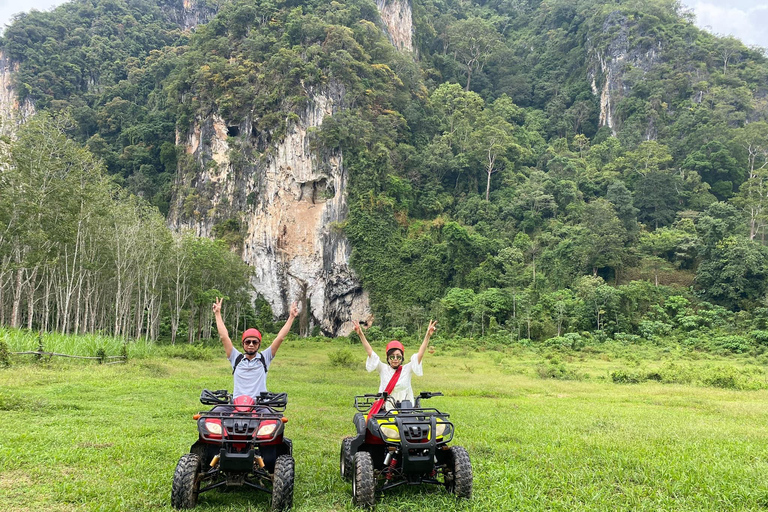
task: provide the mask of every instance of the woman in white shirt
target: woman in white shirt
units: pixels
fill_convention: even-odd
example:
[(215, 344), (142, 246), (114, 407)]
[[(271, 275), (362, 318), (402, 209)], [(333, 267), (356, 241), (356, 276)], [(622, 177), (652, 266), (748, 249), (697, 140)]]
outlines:
[[(397, 382), (390, 395), (398, 402), (409, 401), (413, 405), (414, 397), (411, 382), (411, 375), (423, 376), (422, 360), (430, 339), (435, 330), (437, 321), (430, 321), (423, 341), (417, 353), (411, 356), (410, 362), (404, 364), (404, 346), (397, 340), (391, 340), (386, 347), (386, 364), (381, 361), (379, 357), (373, 350), (366, 338), (358, 322), (353, 322), (354, 330), (358, 335), (368, 355), (366, 362), (366, 368), (367, 372), (378, 371), (380, 379), (379, 393), (383, 392), (395, 373), (398, 367), (402, 366), (401, 372)], [(391, 408), (391, 404), (387, 403), (387, 409)]]

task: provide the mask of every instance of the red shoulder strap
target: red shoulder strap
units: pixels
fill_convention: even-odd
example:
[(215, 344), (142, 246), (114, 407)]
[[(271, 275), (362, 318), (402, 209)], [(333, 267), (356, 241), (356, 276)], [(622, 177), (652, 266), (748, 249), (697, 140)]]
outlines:
[[(385, 388), (384, 392), (388, 395), (392, 392), (399, 378), (402, 369), (402, 365), (396, 369), (394, 374), (390, 380)], [(385, 398), (380, 398), (374, 403), (368, 413), (368, 419), (370, 420), (371, 417), (379, 412), (385, 401)]]

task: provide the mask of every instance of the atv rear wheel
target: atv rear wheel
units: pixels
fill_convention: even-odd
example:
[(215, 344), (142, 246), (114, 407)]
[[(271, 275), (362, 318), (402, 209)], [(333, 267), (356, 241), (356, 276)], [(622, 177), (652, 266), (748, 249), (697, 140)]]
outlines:
[(295, 468), (293, 456), (288, 455), (279, 455), (276, 460), (273, 476), (272, 505), (272, 510), (276, 512), (286, 510), (291, 508), (292, 504), (295, 475)]
[(342, 478), (347, 481), (352, 480), (354, 472), (353, 461), (353, 455), (351, 451), (351, 444), (354, 437), (346, 437), (342, 440), (340, 454), (340, 473)]
[(354, 456), (354, 473), (352, 481), (353, 493), (353, 502), (355, 505), (367, 508), (372, 508), (375, 500), (375, 484), (372, 459), (370, 453), (363, 451), (359, 451)]
[(199, 478), (201, 471), (201, 464), (199, 456), (195, 454), (189, 453), (182, 456), (179, 461), (175, 470), (172, 487), (172, 506), (177, 509), (187, 509), (194, 508), (197, 503), (200, 482)]
[(471, 498), (473, 482), (473, 476), (471, 464), (469, 456), (466, 450), (460, 446), (455, 446), (450, 448), (450, 457), (447, 469), (444, 476), (445, 485), (449, 492), (453, 493), (460, 498)]

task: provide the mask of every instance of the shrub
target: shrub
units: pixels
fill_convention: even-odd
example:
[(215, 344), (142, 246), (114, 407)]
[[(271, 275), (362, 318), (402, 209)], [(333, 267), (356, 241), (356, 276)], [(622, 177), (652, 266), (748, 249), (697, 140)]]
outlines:
[(9, 367), (11, 363), (10, 362), (10, 351), (8, 345), (4, 339), (0, 339), (0, 367)]
[(540, 378), (545, 379), (572, 380), (578, 380), (578, 374), (572, 370), (568, 369), (565, 364), (561, 362), (555, 357), (546, 362), (539, 364), (536, 368), (536, 372)]
[(378, 341), (384, 339), (384, 333), (381, 327), (374, 325), (367, 329), (366, 333), (366, 338), (370, 341)]
[(693, 382), (696, 377), (696, 373), (690, 366), (686, 366), (675, 363), (666, 363), (658, 372), (661, 377), (661, 381), (664, 383), (672, 383), (685, 384)]
[(705, 342), (700, 338), (696, 336), (688, 336), (680, 339), (680, 344), (690, 348), (701, 349), (705, 348)]
[(758, 345), (768, 345), (768, 331), (764, 330), (754, 330), (749, 333), (751, 337)]
[(329, 359), (332, 366), (348, 367), (352, 367), (357, 361), (357, 359), (352, 351), (347, 348), (341, 348), (328, 354)]
[(584, 339), (577, 333), (566, 333), (565, 335), (550, 338), (544, 342), (544, 345), (549, 347), (573, 349), (574, 350), (579, 350), (584, 347)]
[(178, 358), (192, 360), (198, 360), (209, 361), (214, 359), (213, 352), (201, 344), (188, 344), (182, 343), (163, 347), (160, 351), (161, 354), (167, 357)]
[(392, 339), (396, 339), (402, 341), (409, 335), (405, 327), (393, 327), (389, 329), (389, 334)]
[(641, 335), (647, 340), (654, 341), (658, 339), (658, 337), (670, 334), (673, 326), (665, 322), (644, 320), (639, 323), (638, 329)]
[(686, 331), (691, 331), (696, 329), (705, 324), (705, 319), (698, 315), (687, 315), (679, 318), (679, 324), (681, 328)]
[(727, 389), (743, 389), (744, 386), (742, 378), (734, 368), (728, 367), (714, 367), (702, 378), (702, 383), (709, 386)]
[(614, 340), (626, 344), (635, 344), (639, 343), (642, 339), (642, 337), (634, 334), (620, 333), (614, 333)]
[(640, 383), (646, 380), (645, 375), (641, 372), (637, 372), (626, 370), (616, 370), (610, 373), (611, 380), (615, 383), (620, 384), (631, 384)]
[(735, 335), (730, 335), (726, 336), (721, 336), (712, 340), (712, 348), (719, 352), (736, 353), (744, 353), (748, 352), (753, 348), (751, 343), (746, 337)]

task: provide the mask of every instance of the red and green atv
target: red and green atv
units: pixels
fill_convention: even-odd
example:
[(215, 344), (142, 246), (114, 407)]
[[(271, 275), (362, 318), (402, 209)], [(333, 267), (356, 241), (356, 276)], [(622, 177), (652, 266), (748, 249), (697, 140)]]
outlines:
[[(449, 420), (449, 415), (432, 408), (421, 407), (421, 400), (443, 395), (442, 393), (422, 392), (416, 399), (414, 407), (409, 401), (397, 402), (385, 393), (355, 396), (355, 407), (359, 412), (354, 415), (357, 436), (343, 438), (340, 455), (340, 473), (343, 478), (352, 481), (353, 501), (357, 506), (370, 507), (374, 505), (376, 493), (402, 485), (434, 484), (441, 485), (458, 497), (471, 498), (473, 477), (470, 459), (466, 450), (459, 446), (448, 447), (454, 433), (454, 425)], [(370, 418), (366, 415), (375, 401), (384, 398), (390, 406), (389, 410), (382, 409)]]
[(204, 405), (216, 405), (212, 410), (193, 415), (197, 422), (199, 437), (188, 453), (182, 456), (176, 467), (173, 479), (171, 502), (175, 509), (195, 508), (200, 493), (214, 489), (230, 487), (244, 487), (272, 494), (272, 511), (279, 511), (291, 508), (295, 475), (291, 440), (284, 437), (284, 426), (287, 420), (283, 415), (287, 402), (287, 395), (283, 393), (263, 393), (255, 400), (247, 395), (234, 398), (225, 390), (211, 391), (203, 390), (200, 400)]

